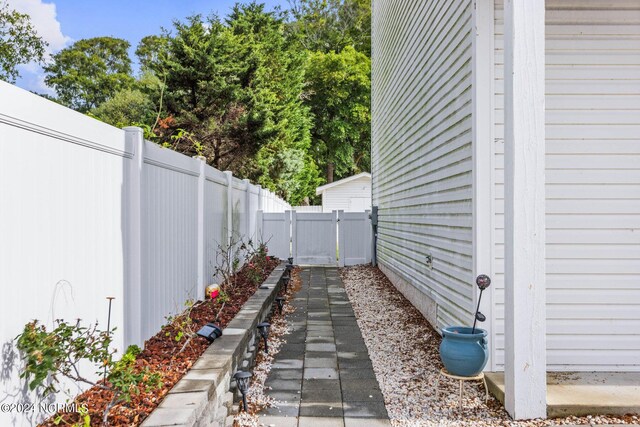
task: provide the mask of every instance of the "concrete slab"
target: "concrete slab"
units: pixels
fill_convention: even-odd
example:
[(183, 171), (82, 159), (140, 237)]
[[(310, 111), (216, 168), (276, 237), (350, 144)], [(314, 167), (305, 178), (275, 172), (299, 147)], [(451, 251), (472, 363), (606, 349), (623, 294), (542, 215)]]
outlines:
[(307, 351), (328, 352), (336, 353), (336, 345), (333, 343), (320, 343), (316, 344), (312, 343), (307, 343), (305, 349)]
[[(570, 416), (601, 415), (623, 415), (633, 413), (640, 413), (640, 372), (627, 373), (617, 372), (554, 372), (547, 374), (547, 413), (550, 418)], [(504, 403), (504, 372), (485, 373), (489, 390), (497, 399)]]
[(303, 367), (303, 360), (297, 359), (278, 359), (272, 366), (273, 369), (302, 369)]
[(308, 390), (303, 390), (301, 396), (302, 401), (307, 402), (330, 402), (338, 404), (342, 401), (342, 391), (338, 388), (336, 389)]
[[(344, 422), (342, 418), (316, 417), (300, 417), (299, 420), (298, 427), (344, 427)], [(278, 423), (277, 425), (279, 427), (281, 426)]]
[(338, 417), (342, 418), (344, 414), (341, 402), (329, 403), (307, 402), (302, 401), (299, 411), (300, 417)]
[(383, 418), (379, 419), (367, 418), (345, 418), (345, 427), (391, 427), (391, 423), (390, 423), (389, 419), (385, 419)]
[(304, 358), (304, 366), (307, 368), (330, 368), (337, 369), (338, 365), (337, 358), (332, 358), (326, 357), (328, 358)]
[(268, 378), (275, 380), (298, 380), (302, 378), (303, 374), (303, 369), (274, 369), (272, 373)]
[(337, 369), (331, 368), (309, 368), (305, 367), (304, 372), (304, 379), (338, 379), (339, 377)]
[(274, 416), (260, 415), (259, 418), (259, 423), (265, 426), (271, 426), (271, 425), (279, 427), (298, 427), (298, 421), (297, 417)]
[(382, 418), (388, 418), (387, 410), (383, 402), (344, 402), (344, 414), (345, 418), (373, 418), (377, 419)]

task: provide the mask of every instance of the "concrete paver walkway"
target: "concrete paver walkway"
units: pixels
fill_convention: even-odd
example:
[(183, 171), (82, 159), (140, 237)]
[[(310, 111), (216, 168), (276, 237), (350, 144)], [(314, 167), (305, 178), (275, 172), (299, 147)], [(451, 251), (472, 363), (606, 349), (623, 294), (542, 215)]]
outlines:
[(293, 332), (285, 337), (287, 341), (276, 356), (274, 364), (265, 385), (272, 388), (267, 394), (278, 400), (278, 407), (263, 410), (258, 421), (266, 426), (273, 425), (279, 427), (365, 427), (390, 426), (382, 395), (363, 339), (351, 306), (336, 268), (326, 267), (309, 267), (301, 270), (302, 287), (293, 301), (296, 312), (286, 317)]

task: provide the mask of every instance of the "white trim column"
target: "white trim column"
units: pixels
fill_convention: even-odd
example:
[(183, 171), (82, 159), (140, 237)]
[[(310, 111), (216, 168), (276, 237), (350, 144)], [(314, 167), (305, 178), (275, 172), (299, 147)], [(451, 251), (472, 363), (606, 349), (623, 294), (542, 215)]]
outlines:
[(546, 418), (546, 361), (545, 264), (545, 6), (544, 0), (505, 0), (504, 16), (505, 26), (505, 191), (505, 408), (514, 419)]
[[(472, 12), (473, 31), (472, 44), (472, 70), (473, 82), (472, 86), (473, 120), (472, 126), (473, 142), (473, 276), (470, 281), (475, 284), (475, 277), (484, 273), (493, 279), (494, 243), (493, 237), (495, 228), (494, 179), (494, 70), (495, 66), (494, 55), (494, 0), (475, 0)], [(495, 285), (484, 292), (479, 311), (486, 315), (487, 320), (479, 326), (488, 331), (489, 341), (489, 358), (486, 370), (495, 371), (495, 344), (493, 327), (495, 316), (493, 297)], [(474, 284), (472, 311), (475, 310), (479, 296), (479, 289)]]

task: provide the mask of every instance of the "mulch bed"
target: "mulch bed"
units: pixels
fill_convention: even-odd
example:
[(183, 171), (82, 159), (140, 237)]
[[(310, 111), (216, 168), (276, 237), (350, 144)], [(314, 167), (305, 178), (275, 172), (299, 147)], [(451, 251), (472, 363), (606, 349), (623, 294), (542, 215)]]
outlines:
[[(162, 387), (148, 392), (143, 385), (139, 387), (139, 393), (133, 396), (131, 402), (116, 405), (110, 410), (108, 418), (109, 426), (138, 426), (143, 422), (171, 389), (186, 373), (210, 344), (205, 338), (196, 336), (182, 352), (180, 352), (187, 338), (185, 336), (179, 342), (175, 340), (177, 330), (175, 322), (167, 326), (154, 336), (145, 342), (144, 350), (137, 356), (137, 363), (140, 368), (147, 367), (153, 372), (159, 372), (162, 377)], [(247, 263), (237, 275), (236, 287), (228, 291), (229, 297), (218, 319), (218, 324), (223, 328), (232, 320), (246, 302), (255, 292), (258, 286), (247, 277)], [(101, 426), (104, 410), (112, 398), (112, 392), (103, 390), (97, 387), (92, 387), (74, 399), (78, 406), (87, 405), (91, 421), (91, 426)], [(193, 323), (191, 329), (196, 330), (213, 320), (220, 307), (220, 303), (208, 300), (195, 302), (190, 314)], [(55, 419), (59, 414), (46, 420), (41, 426), (51, 427), (81, 423), (81, 416), (77, 413), (64, 413), (62, 422), (56, 424)], [(264, 281), (280, 262), (276, 259), (269, 257), (262, 270), (260, 284)]]

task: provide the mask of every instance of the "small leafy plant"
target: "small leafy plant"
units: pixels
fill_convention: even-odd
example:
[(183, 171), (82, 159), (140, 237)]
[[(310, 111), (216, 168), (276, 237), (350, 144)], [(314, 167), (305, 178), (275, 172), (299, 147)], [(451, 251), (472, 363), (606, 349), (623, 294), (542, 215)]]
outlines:
[[(53, 330), (49, 331), (36, 320), (26, 324), (21, 334), (16, 337), (17, 348), (21, 351), (24, 365), (19, 377), (26, 379), (31, 390), (41, 389), (44, 396), (55, 392), (62, 376), (79, 383), (84, 383), (113, 393), (112, 399), (103, 412), (103, 424), (107, 425), (108, 413), (112, 407), (122, 402), (130, 402), (133, 395), (139, 393), (139, 387), (144, 386), (148, 390), (156, 389), (162, 386), (160, 374), (151, 372), (147, 367), (141, 368), (136, 365), (136, 356), (141, 352), (137, 346), (130, 346), (119, 361), (114, 358), (116, 351), (109, 348), (115, 328), (110, 331), (99, 331), (97, 323), (88, 327), (82, 326), (79, 319), (73, 324), (57, 319)], [(79, 365), (82, 360), (88, 361), (96, 368), (95, 375), (105, 379), (96, 381), (90, 379), (80, 373)]]

